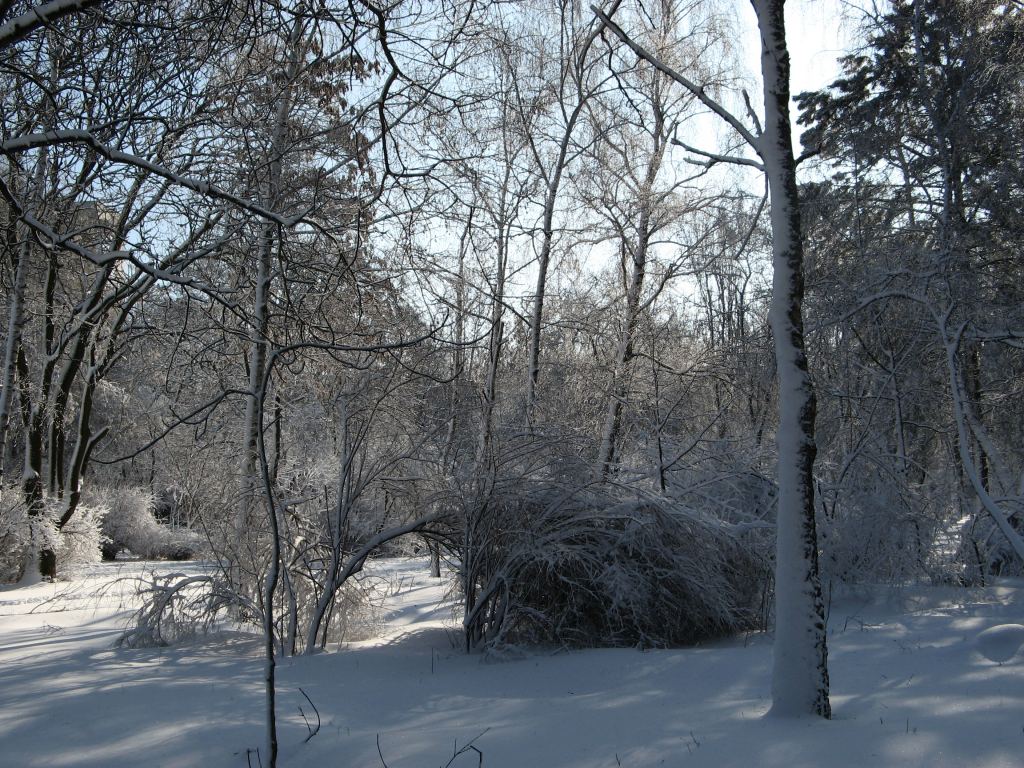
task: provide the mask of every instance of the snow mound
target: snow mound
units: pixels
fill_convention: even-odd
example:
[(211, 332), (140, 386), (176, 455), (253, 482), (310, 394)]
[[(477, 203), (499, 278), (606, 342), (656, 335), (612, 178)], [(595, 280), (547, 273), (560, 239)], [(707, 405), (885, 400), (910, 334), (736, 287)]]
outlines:
[(1024, 625), (1016, 624), (1002, 624), (990, 628), (979, 633), (975, 642), (976, 648), (981, 655), (994, 662), (1006, 662), (1015, 656), (1024, 642)]

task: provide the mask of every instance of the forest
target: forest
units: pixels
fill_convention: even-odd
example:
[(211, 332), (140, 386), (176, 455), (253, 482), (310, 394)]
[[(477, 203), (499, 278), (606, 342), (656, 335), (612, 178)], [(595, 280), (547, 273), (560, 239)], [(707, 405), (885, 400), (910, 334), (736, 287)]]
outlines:
[[(764, 636), (771, 654), (770, 714), (831, 719), (829, 653), (839, 600), (861, 589), (999, 590), (1024, 576), (1024, 11), (1021, 0), (882, 0), (831, 5), (852, 42), (820, 90), (794, 92), (787, 22), (814, 3), (770, 0), (0, 0), (0, 305), (5, 333), (0, 371), (0, 584), (0, 598), (75, 580), (77, 571), (141, 558), (164, 569), (141, 581), (119, 643), (130, 649), (172, 648), (228, 627), (257, 640), (264, 723), (259, 765), (279, 764), (279, 666), (353, 641), (374, 600), (371, 573), (391, 558), (421, 558), (449, 609), (452, 652), (499, 662), (553, 649), (677, 649)], [(449, 766), (484, 764), (485, 746), (460, 739)], [(1024, 643), (1024, 626), (1009, 624), (1002, 635)]]

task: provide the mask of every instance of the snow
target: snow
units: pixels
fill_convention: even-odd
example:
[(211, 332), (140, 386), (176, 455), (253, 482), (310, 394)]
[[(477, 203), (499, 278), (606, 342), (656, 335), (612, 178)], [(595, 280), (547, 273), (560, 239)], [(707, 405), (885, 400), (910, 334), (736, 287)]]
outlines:
[[(624, 649), (525, 654), (498, 662), (464, 654), (453, 646), (458, 637), (450, 606), (440, 602), (448, 582), (430, 578), (426, 560), (387, 560), (367, 567), (392, 583), (380, 636), (330, 653), (283, 660), (279, 669), (280, 766), (303, 768), (341, 765), (380, 768), (377, 744), (389, 768), (440, 767), (471, 740), (488, 768), (529, 766), (587, 768), (626, 766), (905, 766), (1001, 768), (1019, 765), (1024, 741), (1024, 659), (1019, 654), (997, 665), (986, 652), (1001, 656), (1022, 639), (1024, 627), (1010, 623), (1024, 611), (1024, 582), (1006, 582), (984, 589), (925, 588), (864, 590), (832, 601), (829, 634), (834, 720), (764, 718), (770, 704), (770, 638), (757, 635), (690, 649), (645, 652)], [(119, 650), (111, 646), (134, 591), (131, 581), (111, 579), (144, 574), (145, 563), (89, 566), (71, 582), (3, 588), (0, 604), (0, 766), (203, 766), (247, 766), (247, 752), (263, 744), (260, 646), (257, 638), (232, 632), (171, 649)], [(313, 725), (316, 717), (298, 689), (302, 688), (319, 710), (321, 729), (310, 741), (299, 706)], [(452, 762), (453, 768), (477, 766), (478, 755), (469, 750)], [(173, 570), (197, 574), (202, 566), (174, 564)]]
[(1008, 661), (1016, 655), (1024, 642), (1024, 625), (1016, 624), (1005, 624), (992, 627), (979, 633), (976, 640), (977, 651), (991, 661), (1000, 663)]

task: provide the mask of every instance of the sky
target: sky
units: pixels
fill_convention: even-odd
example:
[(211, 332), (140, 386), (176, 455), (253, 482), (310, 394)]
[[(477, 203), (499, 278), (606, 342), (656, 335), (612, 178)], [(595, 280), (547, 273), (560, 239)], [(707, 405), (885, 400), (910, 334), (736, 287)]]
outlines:
[[(792, 95), (823, 88), (835, 80), (839, 73), (837, 58), (847, 52), (856, 36), (856, 30), (849, 17), (843, 18), (843, 9), (849, 10), (851, 3), (838, 0), (787, 0), (786, 9), (787, 41), (791, 58), (791, 91)], [(741, 1), (739, 15), (743, 30), (743, 60), (753, 79), (760, 84), (760, 41), (753, 11), (749, 3)], [(799, 128), (795, 123), (794, 111), (794, 138), (799, 137)], [(799, 144), (794, 148), (799, 152)]]
[[(787, 37), (791, 58), (791, 92), (795, 94), (824, 88), (840, 74), (836, 59), (845, 53), (856, 38), (856, 27), (849, 21), (852, 15), (849, 10), (857, 0), (786, 0)], [(752, 6), (748, 0), (733, 0), (733, 8), (740, 35), (738, 57), (747, 71), (744, 78), (755, 106), (760, 110), (760, 39)], [(691, 122), (697, 128), (691, 139), (697, 146), (713, 151), (722, 151), (723, 137), (732, 133), (718, 120), (709, 115)], [(757, 172), (745, 167), (733, 166), (722, 170), (736, 182), (754, 192), (763, 189), (763, 181)], [(507, 287), (510, 295), (532, 295), (535, 278), (534, 268), (528, 266), (525, 270), (510, 278)], [(588, 271), (600, 271), (607, 266), (609, 255), (608, 247), (592, 248), (584, 259)], [(799, 142), (800, 128), (795, 122), (797, 115), (795, 109), (791, 112), (793, 120), (794, 149), (798, 155), (801, 149)], [(723, 97), (730, 108), (742, 110), (736, 93)], [(674, 288), (682, 296), (689, 295), (692, 289), (681, 280)], [(551, 277), (556, 292), (560, 275), (556, 271)], [(530, 261), (532, 250), (522, 254), (523, 261)], [(739, 154), (751, 155), (751, 151), (736, 149)]]
[(791, 90), (794, 94), (823, 87), (833, 80), (839, 72), (836, 59), (848, 50), (855, 31), (850, 23), (841, 16), (843, 4), (835, 0), (790, 0), (786, 7), (787, 27), (792, 64), (791, 69)]

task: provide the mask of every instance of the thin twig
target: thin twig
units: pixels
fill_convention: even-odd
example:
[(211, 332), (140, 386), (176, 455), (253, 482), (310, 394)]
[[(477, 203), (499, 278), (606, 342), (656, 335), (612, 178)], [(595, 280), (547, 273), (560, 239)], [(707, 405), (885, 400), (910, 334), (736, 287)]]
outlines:
[(299, 691), (303, 696), (312, 708), (316, 718), (316, 724), (315, 729), (311, 727), (301, 706), (299, 706), (299, 711), (303, 718), (309, 732), (308, 736), (304, 739), (303, 743), (307, 743), (319, 732), (321, 725), (321, 719), (317, 708), (306, 692), (300, 686)]
[(478, 768), (482, 768), (483, 762), (483, 752), (475, 746), (475, 742), (487, 733), (491, 729), (487, 728), (469, 741), (461, 748), (458, 748), (456, 740), (453, 750), (453, 754), (449, 761), (441, 768), (450, 768), (457, 758), (471, 751), (478, 755)]

